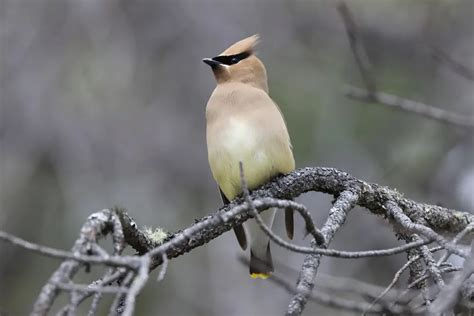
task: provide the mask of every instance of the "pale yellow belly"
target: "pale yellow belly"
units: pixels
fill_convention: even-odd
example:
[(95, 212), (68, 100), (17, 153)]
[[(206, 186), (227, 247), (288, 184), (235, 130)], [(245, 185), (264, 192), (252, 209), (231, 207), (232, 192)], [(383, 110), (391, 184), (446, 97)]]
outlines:
[(242, 161), (246, 180), (250, 189), (255, 188), (267, 182), (270, 178), (278, 173), (274, 166), (275, 154), (272, 149), (272, 147), (258, 129), (237, 120), (229, 120), (229, 124), (219, 132), (218, 136), (208, 140), (208, 149), (209, 161), (212, 173), (219, 186), (228, 199), (231, 200), (241, 192), (239, 162)]

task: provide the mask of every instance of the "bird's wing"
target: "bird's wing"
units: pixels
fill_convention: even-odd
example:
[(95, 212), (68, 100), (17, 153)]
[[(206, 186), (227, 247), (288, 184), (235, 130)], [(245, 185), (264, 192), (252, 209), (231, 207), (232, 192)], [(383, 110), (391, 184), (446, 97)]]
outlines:
[[(247, 246), (247, 239), (245, 230), (243, 226), (244, 225), (238, 225), (233, 228), (236, 237), (239, 244), (242, 249), (242, 250), (246, 250)], [(230, 202), (219, 187), (220, 194), (224, 205), (226, 205)]]
[(293, 239), (294, 233), (294, 213), (292, 209), (285, 209), (285, 226), (287, 235), (289, 239)]

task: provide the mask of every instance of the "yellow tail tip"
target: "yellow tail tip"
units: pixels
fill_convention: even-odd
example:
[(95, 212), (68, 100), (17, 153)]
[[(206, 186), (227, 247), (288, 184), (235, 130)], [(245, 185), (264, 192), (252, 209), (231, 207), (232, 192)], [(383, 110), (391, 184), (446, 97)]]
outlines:
[(260, 278), (261, 279), (267, 279), (270, 275), (271, 274), (261, 273), (251, 273), (250, 276), (252, 279), (256, 279)]

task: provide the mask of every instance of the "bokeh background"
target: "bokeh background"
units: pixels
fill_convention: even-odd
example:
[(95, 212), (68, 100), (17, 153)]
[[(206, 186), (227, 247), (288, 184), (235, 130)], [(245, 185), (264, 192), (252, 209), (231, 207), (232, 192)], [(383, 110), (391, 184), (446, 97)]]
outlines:
[[(346, 99), (341, 92), (345, 83), (363, 86), (333, 1), (181, 0), (150, 1), (0, 0), (0, 229), (38, 243), (69, 250), (89, 213), (116, 205), (126, 207), (139, 224), (174, 231), (217, 209), (222, 204), (208, 167), (205, 139), (205, 106), (215, 84), (210, 68), (201, 62), (202, 57), (212, 57), (237, 40), (258, 32), (262, 37), (258, 53), (267, 68), (271, 96), (284, 112), (293, 143), (297, 166), (327, 166), (339, 168), (365, 180), (393, 187), (414, 199), (468, 211), (474, 210), (474, 139), (468, 131), (376, 105), (362, 104)], [(474, 68), (473, 28), (474, 1), (361, 0), (348, 2), (362, 33), (380, 90), (467, 115), (473, 115), (474, 84), (431, 57), (435, 46), (465, 65)], [(283, 313), (291, 295), (269, 282), (250, 280), (245, 267), (236, 260), (241, 253), (232, 233), (227, 234), (171, 262), (164, 282), (150, 281), (139, 298), (137, 315), (274, 315)], [(0, 243), (0, 314), (26, 315), (40, 289), (59, 262)], [(389, 225), (362, 209), (355, 209), (331, 246), (347, 250), (374, 249), (398, 245)], [(320, 271), (325, 274), (352, 278), (387, 286), (394, 272), (404, 263), (405, 255), (362, 260), (324, 259)], [(278, 274), (294, 283), (303, 257), (272, 247)], [(320, 226), (326, 218), (332, 197), (312, 192), (298, 199), (307, 205)], [(329, 309), (310, 303), (306, 314), (329, 313)], [(282, 220), (277, 219), (274, 230), (281, 233)], [(296, 241), (303, 244), (300, 224)]]

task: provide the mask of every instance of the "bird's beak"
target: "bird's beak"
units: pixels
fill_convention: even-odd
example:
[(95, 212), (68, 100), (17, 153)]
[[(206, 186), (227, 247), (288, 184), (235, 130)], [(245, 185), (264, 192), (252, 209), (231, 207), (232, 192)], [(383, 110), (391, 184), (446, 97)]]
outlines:
[(212, 59), (213, 58), (204, 58), (202, 61), (213, 68), (214, 68), (219, 65), (221, 65), (221, 63)]

